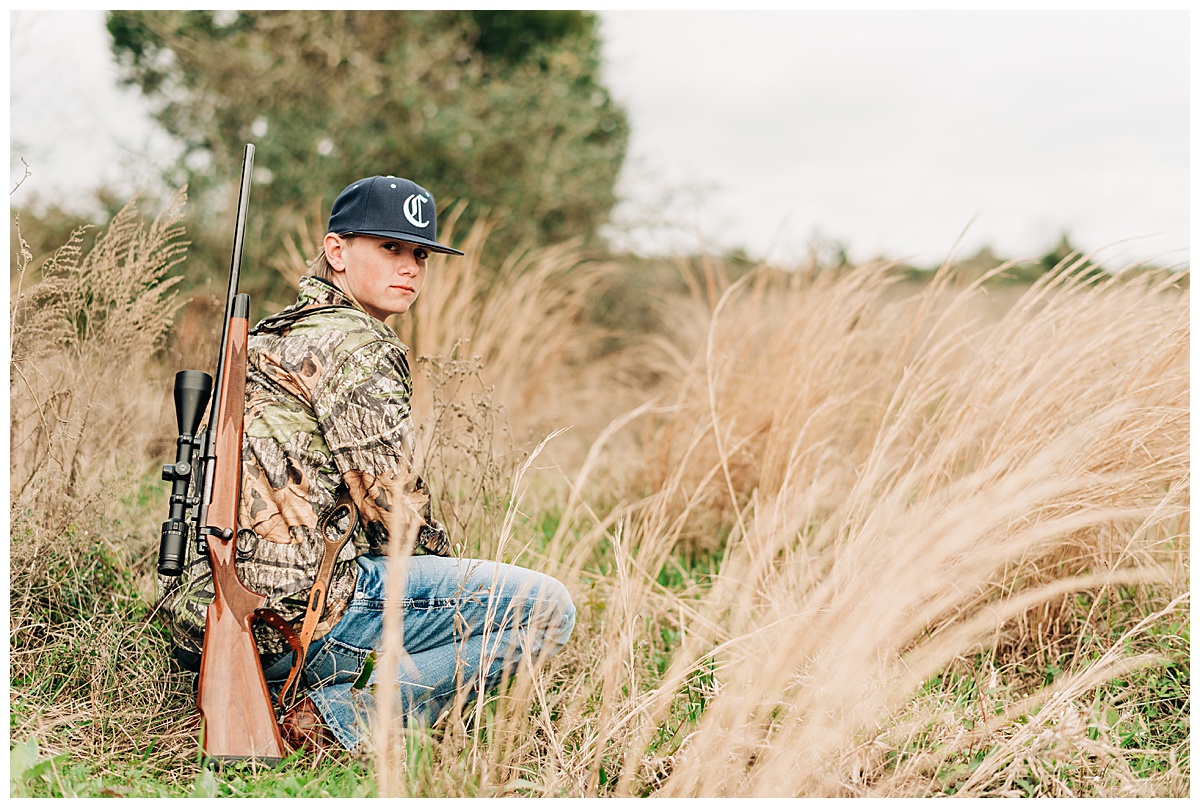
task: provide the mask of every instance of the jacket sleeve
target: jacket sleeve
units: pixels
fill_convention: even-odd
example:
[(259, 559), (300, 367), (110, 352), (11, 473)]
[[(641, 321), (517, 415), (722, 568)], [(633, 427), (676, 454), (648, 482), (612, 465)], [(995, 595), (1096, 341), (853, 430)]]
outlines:
[(378, 339), (347, 353), (334, 362), (314, 398), (314, 410), (334, 462), (357, 505), (370, 553), (384, 553), (391, 531), (398, 527), (402, 536), (417, 530), (414, 554), (449, 555), (449, 538), (443, 525), (433, 519), (428, 489), (415, 469), (413, 428), (410, 415), (411, 375), (402, 346)]

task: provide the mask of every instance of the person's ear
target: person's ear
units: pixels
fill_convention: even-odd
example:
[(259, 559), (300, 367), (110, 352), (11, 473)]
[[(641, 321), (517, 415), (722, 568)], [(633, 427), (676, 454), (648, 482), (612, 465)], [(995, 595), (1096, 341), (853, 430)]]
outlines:
[(324, 243), (324, 248), (327, 261), (331, 269), (337, 272), (345, 272), (346, 263), (345, 250), (348, 244), (348, 240), (344, 239), (339, 235), (335, 233), (329, 233), (325, 236)]

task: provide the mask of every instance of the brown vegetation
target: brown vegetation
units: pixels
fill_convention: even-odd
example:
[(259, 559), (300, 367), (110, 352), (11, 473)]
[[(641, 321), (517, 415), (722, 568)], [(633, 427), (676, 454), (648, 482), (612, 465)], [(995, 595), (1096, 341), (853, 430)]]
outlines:
[[(602, 285), (623, 283), (621, 264), (586, 263), (569, 245), (513, 254), (506, 265), (484, 274), (472, 259), (436, 259), (414, 315), (395, 324), (422, 359), (415, 365), (426, 471), (465, 553), (504, 557), (560, 576), (580, 608), (575, 638), (556, 659), (430, 732), (409, 733), (406, 768), (381, 753), (373, 766), (386, 792), (416, 795), (911, 796), (931, 794), (1180, 795), (1188, 793), (1189, 342), (1188, 295), (1170, 273), (1098, 280), (1068, 263), (1001, 306), (984, 278), (967, 283), (947, 267), (924, 285), (906, 284), (885, 264), (786, 273), (763, 266), (731, 282), (718, 261), (678, 267), (691, 292), (657, 300), (660, 327), (612, 354), (588, 307)], [(128, 770), (135, 758), (177, 789), (196, 779), (194, 722), (186, 677), (169, 670), (151, 612), (151, 572), (164, 496), (155, 473), (173, 439), (167, 392), (172, 371), (155, 353), (177, 306), (163, 277), (182, 249), (172, 213), (144, 229), (130, 207), (85, 256), (68, 248), (14, 303), (12, 382), (12, 735), (89, 765), (90, 778)], [(474, 246), (488, 237), (481, 223), (465, 239)]]

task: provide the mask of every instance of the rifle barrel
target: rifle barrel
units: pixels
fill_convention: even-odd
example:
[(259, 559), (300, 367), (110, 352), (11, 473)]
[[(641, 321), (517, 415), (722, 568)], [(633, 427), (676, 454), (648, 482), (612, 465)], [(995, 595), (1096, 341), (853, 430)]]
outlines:
[[(230, 323), (234, 313), (234, 305), (240, 277), (241, 262), (253, 168), (254, 148), (253, 144), (245, 144), (230, 269), (230, 273), (220, 350), (213, 389), (212, 401), (219, 401), (225, 382), (225, 358), (228, 346)], [(213, 459), (215, 452), (215, 430), (208, 429), (206, 445), (203, 455), (204, 469), (202, 493), (196, 513), (198, 526), (206, 525), (208, 504), (211, 500), (212, 491)]]

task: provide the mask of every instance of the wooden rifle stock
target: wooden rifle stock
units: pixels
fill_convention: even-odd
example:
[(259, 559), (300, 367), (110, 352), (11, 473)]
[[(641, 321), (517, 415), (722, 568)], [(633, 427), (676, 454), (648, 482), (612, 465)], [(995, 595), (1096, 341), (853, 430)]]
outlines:
[(267, 598), (246, 588), (236, 571), (237, 516), (240, 488), (248, 330), (248, 296), (237, 295), (222, 361), (223, 376), (218, 400), (213, 403), (215, 438), (211, 492), (206, 523), (201, 532), (207, 544), (215, 596), (207, 611), (198, 688), (198, 705), (204, 721), (202, 747), (205, 758), (216, 761), (259, 760), (273, 765), (288, 754), (277, 725), (252, 628), (256, 610), (264, 606)]
[(198, 537), (204, 540), (211, 565), (214, 599), (207, 609), (199, 676), (197, 700), (204, 724), (201, 742), (204, 758), (214, 762), (254, 760), (275, 764), (289, 753), (276, 722), (253, 631), (253, 622), (263, 614), (278, 618), (270, 622), (283, 624), (283, 620), (264, 608), (267, 598), (246, 588), (237, 574), (237, 528), (241, 479), (247, 361), (249, 296), (237, 292), (255, 147), (245, 145), (223, 331), (205, 450), (202, 455), (201, 492), (197, 505)]

